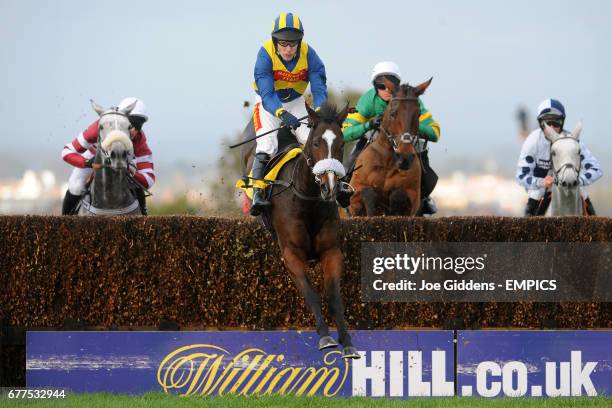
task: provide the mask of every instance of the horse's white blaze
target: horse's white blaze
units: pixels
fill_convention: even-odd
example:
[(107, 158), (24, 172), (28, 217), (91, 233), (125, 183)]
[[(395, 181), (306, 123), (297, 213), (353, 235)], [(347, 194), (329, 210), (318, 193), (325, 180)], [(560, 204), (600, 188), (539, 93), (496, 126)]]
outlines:
[[(332, 147), (336, 137), (336, 134), (330, 130), (326, 130), (321, 137), (328, 143), (328, 159), (332, 160)], [(335, 186), (335, 175), (331, 171), (327, 173), (327, 180), (329, 191), (332, 192)]]
[(328, 158), (332, 160), (332, 147), (336, 137), (336, 134), (330, 130), (327, 130), (323, 133), (322, 138), (327, 142), (328, 146)]

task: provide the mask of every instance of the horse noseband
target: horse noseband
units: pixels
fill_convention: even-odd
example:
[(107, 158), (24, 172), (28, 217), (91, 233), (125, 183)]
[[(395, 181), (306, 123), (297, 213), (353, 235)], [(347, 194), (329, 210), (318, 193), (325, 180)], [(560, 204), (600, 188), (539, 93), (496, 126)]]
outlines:
[[(414, 135), (409, 132), (404, 132), (400, 137), (400, 144), (410, 144), (415, 145), (418, 139), (418, 135)], [(396, 142), (394, 136), (385, 129), (382, 129), (389, 142), (390, 142), (395, 153), (399, 153), (399, 146)]]
[(553, 181), (555, 185), (559, 185), (559, 175), (564, 169), (568, 168), (575, 171), (577, 175), (578, 173), (579, 175), (579, 170), (571, 163), (566, 163), (558, 169), (553, 169)]

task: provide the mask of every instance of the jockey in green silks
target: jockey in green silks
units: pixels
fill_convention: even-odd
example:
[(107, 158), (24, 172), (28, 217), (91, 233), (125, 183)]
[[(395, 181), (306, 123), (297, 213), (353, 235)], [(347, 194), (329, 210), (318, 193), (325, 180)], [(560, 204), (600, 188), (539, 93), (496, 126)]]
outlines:
[[(343, 125), (344, 140), (348, 142), (358, 140), (345, 166), (349, 172), (353, 169), (357, 157), (369, 142), (369, 138), (379, 129), (384, 112), (392, 95), (386, 88), (384, 84), (384, 78), (399, 86), (401, 81), (401, 73), (397, 64), (389, 61), (384, 61), (376, 64), (373, 69), (371, 78), (373, 87), (361, 96), (358, 102), (354, 113), (349, 114)], [(440, 126), (433, 118), (431, 114), (425, 107), (423, 103), (419, 98), (420, 113), (419, 122), (419, 139), (415, 147), (421, 158), (423, 173), (421, 180), (421, 191), (423, 199), (422, 213), (427, 214), (434, 214), (437, 210), (434, 202), (429, 196), (436, 185), (438, 177), (429, 164), (427, 142), (438, 142), (440, 135)]]

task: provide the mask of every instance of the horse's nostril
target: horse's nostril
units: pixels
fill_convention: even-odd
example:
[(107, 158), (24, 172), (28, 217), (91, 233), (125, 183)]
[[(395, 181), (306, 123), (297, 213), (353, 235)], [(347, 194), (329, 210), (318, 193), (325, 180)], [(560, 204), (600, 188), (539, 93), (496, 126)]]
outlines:
[(567, 186), (567, 182), (563, 181), (565, 182), (562, 182), (562, 184), (564, 187)]
[(112, 151), (111, 154), (111, 158), (113, 158), (113, 160), (116, 156), (116, 155), (115, 151)]
[(576, 181), (574, 181), (573, 184), (574, 187), (577, 186), (578, 182)]

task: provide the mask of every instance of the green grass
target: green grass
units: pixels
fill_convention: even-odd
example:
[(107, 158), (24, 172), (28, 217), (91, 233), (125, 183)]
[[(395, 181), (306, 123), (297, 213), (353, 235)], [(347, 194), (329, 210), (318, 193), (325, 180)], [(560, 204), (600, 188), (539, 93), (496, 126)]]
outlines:
[(529, 399), (523, 398), (485, 399), (472, 397), (450, 398), (423, 398), (408, 400), (376, 399), (370, 398), (340, 398), (330, 399), (322, 397), (283, 397), (279, 396), (263, 397), (180, 397), (156, 393), (151, 393), (141, 396), (135, 396), (104, 394), (83, 394), (70, 396), (62, 400), (46, 400), (30, 401), (0, 400), (0, 406), (4, 408), (28, 406), (39, 407), (53, 407), (124, 408), (141, 407), (145, 408), (166, 407), (178, 408), (189, 407), (227, 407), (231, 408), (246, 407), (266, 408), (271, 407), (306, 407), (310, 408), (325, 407), (375, 408), (380, 407), (417, 407), (421, 408), (482, 407), (546, 407), (550, 408), (579, 407), (604, 407), (608, 408), (612, 406), (612, 398), (601, 397), (567, 398), (537, 398)]

